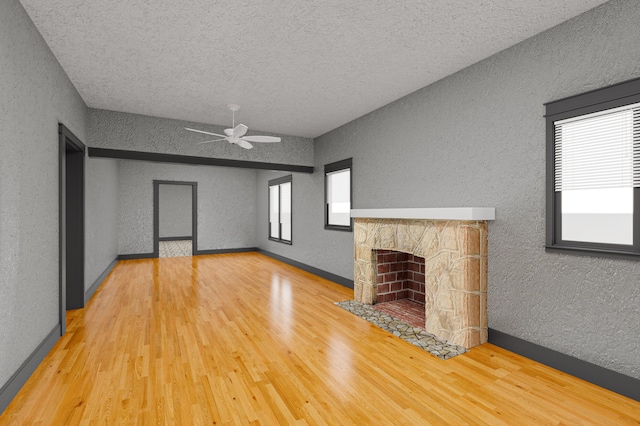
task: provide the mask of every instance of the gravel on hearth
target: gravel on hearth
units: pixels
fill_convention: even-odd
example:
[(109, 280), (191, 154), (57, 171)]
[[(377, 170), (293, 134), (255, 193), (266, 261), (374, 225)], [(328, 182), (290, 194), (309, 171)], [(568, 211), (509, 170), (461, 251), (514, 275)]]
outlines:
[(467, 352), (467, 349), (458, 345), (453, 345), (427, 332), (420, 328), (412, 326), (383, 312), (376, 310), (372, 306), (351, 300), (347, 301), (335, 302), (336, 305), (360, 317), (386, 331), (387, 331), (443, 360), (449, 359), (457, 355)]

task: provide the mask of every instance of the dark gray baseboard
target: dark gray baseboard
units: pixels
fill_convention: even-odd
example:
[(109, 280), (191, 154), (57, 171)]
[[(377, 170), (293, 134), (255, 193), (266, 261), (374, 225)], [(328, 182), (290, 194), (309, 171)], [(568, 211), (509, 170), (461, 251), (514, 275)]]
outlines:
[(117, 260), (124, 260), (141, 259), (145, 259), (158, 257), (153, 253), (142, 253), (140, 254), (122, 254), (118, 255)]
[(61, 327), (58, 323), (44, 340), (40, 344), (35, 350), (11, 377), (7, 382), (0, 390), (0, 415), (4, 411), (23, 386), (55, 344), (59, 339), (61, 335)]
[(348, 288), (352, 289), (354, 288), (354, 284), (353, 280), (348, 279), (323, 270), (288, 258), (262, 249), (257, 249), (258, 252), (265, 255), (293, 266), (339, 284)]
[(259, 250), (255, 247), (249, 247), (247, 248), (238, 248), (224, 249), (220, 249), (200, 250), (194, 251), (193, 255), (221, 254), (241, 252), (255, 252)]
[(490, 343), (551, 367), (594, 384), (640, 402), (640, 380), (622, 374), (559, 352), (507, 334), (490, 328), (488, 338)]
[(118, 258), (115, 258), (111, 263), (95, 281), (89, 288), (85, 293), (84, 300), (85, 306), (107, 276), (115, 266), (118, 262)]
[(190, 236), (184, 236), (180, 237), (160, 237), (159, 236), (158, 241), (177, 241), (192, 240), (192, 237)]
[[(249, 247), (247, 248), (238, 248), (222, 249), (200, 250), (194, 251), (192, 255), (222, 254), (226, 253), (245, 252), (254, 252), (259, 250), (254, 247)], [(125, 260), (140, 259), (157, 258), (158, 256), (153, 253), (142, 253), (140, 254), (122, 254), (117, 257), (117, 260)]]

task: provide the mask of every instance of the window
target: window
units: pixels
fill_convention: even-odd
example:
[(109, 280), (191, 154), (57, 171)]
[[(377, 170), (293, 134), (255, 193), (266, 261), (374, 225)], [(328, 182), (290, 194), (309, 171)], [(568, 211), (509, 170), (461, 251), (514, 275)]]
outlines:
[(640, 79), (624, 83), (547, 104), (547, 249), (569, 251), (619, 257), (640, 256)]
[(352, 159), (350, 158), (345, 160), (325, 165), (325, 229), (334, 229), (339, 230), (352, 231), (352, 221), (350, 216), (351, 204), (351, 175)]
[(289, 244), (292, 244), (292, 227), (291, 223), (292, 213), (292, 176), (291, 175), (269, 181), (269, 239)]

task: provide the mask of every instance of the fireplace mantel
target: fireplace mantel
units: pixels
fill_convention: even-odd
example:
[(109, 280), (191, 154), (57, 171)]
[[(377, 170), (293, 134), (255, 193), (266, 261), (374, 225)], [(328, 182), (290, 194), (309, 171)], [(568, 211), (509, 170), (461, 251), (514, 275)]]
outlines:
[(453, 207), (449, 208), (394, 208), (372, 209), (351, 209), (351, 217), (356, 218), (373, 218), (396, 219), (416, 219), (439, 220), (495, 220), (495, 208), (477, 207)]

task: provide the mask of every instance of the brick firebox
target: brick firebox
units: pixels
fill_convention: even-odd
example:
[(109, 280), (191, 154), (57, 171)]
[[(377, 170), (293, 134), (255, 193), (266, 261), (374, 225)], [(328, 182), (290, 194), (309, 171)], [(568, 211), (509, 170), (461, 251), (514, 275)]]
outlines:
[(377, 303), (381, 303), (407, 299), (417, 302), (423, 305), (425, 304), (425, 263), (424, 258), (408, 253), (386, 250), (376, 250), (377, 284)]

